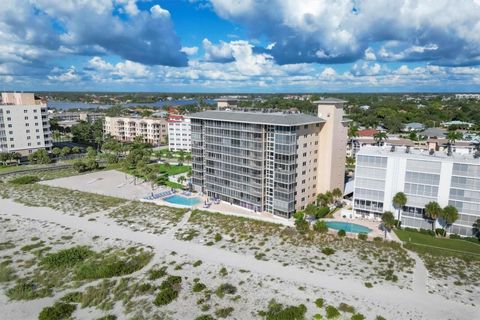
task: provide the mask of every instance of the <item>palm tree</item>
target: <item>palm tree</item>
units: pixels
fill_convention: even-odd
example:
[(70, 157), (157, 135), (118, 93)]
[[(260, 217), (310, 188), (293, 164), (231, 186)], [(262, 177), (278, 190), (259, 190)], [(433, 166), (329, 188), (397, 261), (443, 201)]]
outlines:
[(453, 206), (451, 205), (447, 205), (442, 211), (441, 216), (445, 223), (443, 230), (445, 231), (443, 233), (445, 236), (446, 228), (452, 224), (459, 218), (459, 214), (457, 209)]
[(456, 141), (462, 139), (463, 137), (462, 133), (461, 133), (457, 131), (449, 131), (446, 136), (446, 137), (448, 141), (447, 145), (448, 149), (448, 154), (451, 155), (452, 153), (451, 146), (455, 144)]
[(334, 188), (331, 193), (335, 201), (337, 201), (342, 198), (343, 194), (341, 190), (338, 188)]
[(405, 206), (408, 200), (407, 201), (407, 196), (402, 192), (397, 192), (393, 198), (392, 200), (394, 207), (398, 210), (397, 219), (398, 223), (397, 221), (398, 224), (401, 218), (400, 216), (402, 208)]
[(430, 202), (425, 205), (425, 212), (426, 216), (432, 220), (432, 232), (433, 230), (434, 232), (436, 219), (442, 215), (442, 209), (438, 203), (434, 201)]
[(350, 127), (349, 125), (348, 133), (348, 137), (351, 139), (358, 136), (358, 131), (359, 131), (357, 126), (355, 125), (351, 125)]
[(384, 141), (388, 140), (388, 137), (386, 132), (378, 132), (373, 136), (376, 143), (379, 147)]
[(394, 215), (391, 211), (387, 211), (383, 213), (382, 218), (382, 222), (385, 228), (389, 231), (392, 229), (395, 224), (395, 219)]
[(480, 241), (480, 219), (477, 219), (473, 225), (473, 235), (477, 237)]

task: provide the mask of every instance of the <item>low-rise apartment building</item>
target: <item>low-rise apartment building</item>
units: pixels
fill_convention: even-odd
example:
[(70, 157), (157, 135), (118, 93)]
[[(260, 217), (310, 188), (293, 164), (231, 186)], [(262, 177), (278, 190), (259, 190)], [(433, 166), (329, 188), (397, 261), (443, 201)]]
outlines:
[(344, 185), (347, 127), (347, 122), (343, 118), (343, 100), (330, 99), (318, 101), (318, 116), (287, 112), (217, 111), (206, 111), (190, 115), (192, 132), (192, 183), (195, 190), (230, 203), (261, 212), (267, 212), (288, 218), (297, 210), (302, 210), (309, 204), (314, 202), (318, 193), (338, 188), (342, 190)]
[(386, 211), (398, 212), (391, 201), (397, 192), (405, 193), (408, 201), (405, 207), (400, 210), (400, 218), (402, 222), (402, 226), (428, 229), (432, 227), (431, 222), (425, 216), (425, 205), (432, 201), (438, 202), (442, 207), (452, 205), (458, 209), (459, 219), (447, 229), (448, 232), (468, 236), (473, 235), (473, 225), (480, 216), (480, 159), (473, 154), (464, 154), (454, 153), (450, 156), (445, 152), (420, 150), (404, 147), (363, 147), (357, 155), (354, 189), (354, 213), (358, 216), (380, 216)]
[(32, 93), (2, 93), (2, 101), (0, 105), (0, 152), (17, 152), (24, 156), (34, 152), (39, 149), (45, 149), (50, 150), (52, 146), (50, 127), (46, 102), (37, 97)]
[(171, 114), (168, 118), (168, 142), (170, 151), (179, 151), (181, 150), (189, 152), (191, 151), (191, 122), (189, 118), (181, 115), (177, 115)]
[(118, 117), (105, 117), (104, 128), (104, 133), (120, 141), (131, 142), (137, 137), (142, 137), (143, 142), (153, 144), (151, 145), (158, 146), (167, 142), (168, 136), (168, 124), (166, 119), (162, 118), (119, 117)]

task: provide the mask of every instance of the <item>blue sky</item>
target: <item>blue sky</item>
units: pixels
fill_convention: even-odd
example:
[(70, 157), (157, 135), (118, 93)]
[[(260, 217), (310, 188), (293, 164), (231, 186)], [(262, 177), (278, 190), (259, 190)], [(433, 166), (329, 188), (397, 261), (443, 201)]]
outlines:
[(4, 90), (44, 90), (198, 92), (392, 92), (405, 91), (468, 92), (480, 90), (480, 0), (424, 0), (420, 1), (398, 0), (391, 1), (375, 0), (116, 0), (3, 0), (0, 9), (0, 84)]

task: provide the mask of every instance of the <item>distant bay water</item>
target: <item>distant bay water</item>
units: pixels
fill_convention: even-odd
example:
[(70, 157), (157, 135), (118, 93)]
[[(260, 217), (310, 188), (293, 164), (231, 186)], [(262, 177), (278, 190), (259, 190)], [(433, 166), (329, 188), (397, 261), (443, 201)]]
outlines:
[[(47, 104), (49, 108), (64, 109), (85, 109), (94, 108), (105, 109), (111, 107), (112, 105), (99, 104), (80, 102), (71, 102), (52, 100), (48, 100)], [(192, 104), (196, 104), (199, 102), (194, 99), (180, 99), (176, 100), (171, 100), (159, 101), (152, 103), (127, 103), (122, 105), (127, 107), (146, 106), (157, 108), (161, 108), (171, 106), (185, 105)], [(205, 99), (204, 102), (208, 104), (214, 104), (217, 102), (212, 99)]]

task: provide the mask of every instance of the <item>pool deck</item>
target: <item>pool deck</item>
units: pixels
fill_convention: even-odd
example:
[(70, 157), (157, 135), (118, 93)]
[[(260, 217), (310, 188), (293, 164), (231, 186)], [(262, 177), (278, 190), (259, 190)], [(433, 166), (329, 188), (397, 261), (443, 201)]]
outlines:
[[(347, 209), (343, 209), (335, 212), (333, 219), (326, 219), (326, 221), (336, 221), (352, 223), (367, 227), (372, 230), (368, 235), (370, 238), (377, 237), (384, 237), (385, 235), (383, 231), (379, 229), (381, 221), (371, 219), (361, 218), (350, 218), (352, 211)], [(387, 234), (387, 239), (389, 240), (396, 241), (400, 242), (400, 241), (393, 231)], [(346, 218), (342, 217), (346, 215)], [(355, 236), (358, 234), (354, 234)]]

